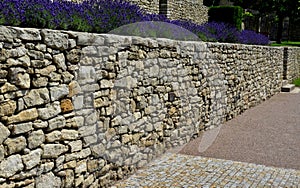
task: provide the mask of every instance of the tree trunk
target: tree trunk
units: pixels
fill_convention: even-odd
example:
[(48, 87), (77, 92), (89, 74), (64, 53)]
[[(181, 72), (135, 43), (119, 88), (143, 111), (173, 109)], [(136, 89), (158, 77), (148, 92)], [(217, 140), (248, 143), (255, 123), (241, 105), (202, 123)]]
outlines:
[(277, 32), (276, 43), (281, 44), (282, 36), (283, 28), (283, 24), (284, 16), (282, 15), (278, 15), (279, 19), (278, 20), (278, 25)]

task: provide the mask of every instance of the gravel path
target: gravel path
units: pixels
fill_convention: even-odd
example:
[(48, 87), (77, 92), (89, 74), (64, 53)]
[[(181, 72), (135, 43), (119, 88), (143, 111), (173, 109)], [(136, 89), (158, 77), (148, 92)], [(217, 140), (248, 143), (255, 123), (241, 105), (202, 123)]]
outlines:
[(197, 138), (186, 145), (179, 153), (193, 155), (218, 158), (252, 163), (285, 168), (290, 168), (300, 170), (300, 93), (295, 94), (287, 93), (281, 93), (253, 108), (246, 111), (246, 112), (221, 126), (220, 130), (218, 135), (210, 147), (205, 152), (199, 152), (201, 145), (202, 137)]

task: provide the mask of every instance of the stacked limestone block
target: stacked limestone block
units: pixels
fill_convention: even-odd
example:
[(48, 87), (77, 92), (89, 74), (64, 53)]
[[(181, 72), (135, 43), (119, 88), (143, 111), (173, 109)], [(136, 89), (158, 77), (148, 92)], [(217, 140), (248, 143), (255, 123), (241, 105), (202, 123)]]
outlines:
[(279, 92), (282, 79), (282, 49), (254, 46), (177, 41), (165, 39), (156, 39), (50, 30), (28, 29), (0, 26), (0, 186), (8, 187), (104, 187), (131, 173), (171, 147), (184, 144), (204, 130), (217, 126), (252, 106)]

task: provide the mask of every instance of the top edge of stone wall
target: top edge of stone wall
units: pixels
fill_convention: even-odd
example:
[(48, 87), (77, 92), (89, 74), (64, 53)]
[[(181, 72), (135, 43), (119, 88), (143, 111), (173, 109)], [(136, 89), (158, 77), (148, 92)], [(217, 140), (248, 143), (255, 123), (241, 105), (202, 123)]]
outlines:
[(136, 36), (114, 35), (116, 34), (82, 32), (78, 31), (64, 30), (56, 30), (44, 28), (27, 28), (12, 26), (8, 26), (0, 25), (0, 41), (5, 42), (13, 42), (17, 38), (26, 41), (39, 41), (43, 40), (43, 35), (46, 33), (50, 33), (57, 34), (55, 33), (67, 34), (69, 38), (77, 39), (77, 44), (82, 46), (89, 45), (103, 45), (117, 43), (122, 43), (123, 45), (134, 44), (138, 44), (142, 45), (144, 41), (148, 45), (150, 41), (163, 42), (159, 44), (162, 46), (169, 45), (176, 43), (186, 43), (193, 44), (205, 43), (209, 47), (213, 47), (224, 46), (233, 47), (238, 46), (267, 48), (274, 49), (281, 49), (285, 48), (292, 49), (300, 49), (300, 47), (288, 47), (282, 46), (278, 47), (270, 46), (258, 45), (254, 45), (234, 43), (208, 42), (200, 41), (185, 41), (177, 40), (166, 38), (147, 38)]
[[(201, 43), (205, 43), (202, 41), (185, 41), (177, 40), (166, 38), (147, 38), (136, 36), (132, 36), (120, 35), (104, 33), (95, 33), (85, 32), (66, 30), (57, 30), (42, 28), (44, 29), (34, 28), (26, 28), (11, 26), (6, 26), (0, 25), (0, 41), (10, 42), (14, 42), (16, 38), (26, 41), (39, 41), (43, 40), (43, 36), (46, 33), (51, 33), (56, 34), (60, 33), (63, 34), (67, 34), (69, 38), (73, 38), (77, 39), (78, 45), (101, 45), (122, 42), (128, 43), (130, 41), (123, 41), (127, 39), (131, 41), (137, 39), (140, 41), (164, 41), (164, 42), (168, 41), (174, 43), (174, 42)], [(99, 36), (102, 40), (97, 39)]]
[(208, 46), (209, 47), (227, 46), (237, 46), (254, 47), (266, 48), (275, 49), (282, 49), (286, 48), (291, 49), (298, 49), (296, 48), (300, 49), (300, 47), (288, 46), (275, 46), (261, 45), (245, 44), (236, 43), (232, 43), (216, 42), (203, 42), (206, 43)]

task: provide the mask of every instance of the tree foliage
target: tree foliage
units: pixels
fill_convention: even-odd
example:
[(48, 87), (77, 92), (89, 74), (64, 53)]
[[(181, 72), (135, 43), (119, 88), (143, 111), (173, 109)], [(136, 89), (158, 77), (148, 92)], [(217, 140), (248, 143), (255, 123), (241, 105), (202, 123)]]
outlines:
[(261, 11), (259, 12), (263, 14), (276, 12), (274, 13), (279, 14), (281, 14), (285, 16), (294, 16), (299, 15), (300, 1), (300, 0), (250, 0), (252, 1), (246, 0), (230, 0), (235, 3), (234, 4), (242, 7), (256, 10)]
[(300, 0), (251, 0), (253, 1), (245, 0), (232, 0), (232, 2), (236, 5), (240, 6), (244, 8), (248, 8), (250, 9), (257, 10), (260, 12), (261, 16), (263, 16), (267, 14), (275, 14), (277, 17), (278, 24), (277, 37), (277, 42), (280, 43), (281, 41), (282, 35), (282, 31), (283, 19), (286, 17), (290, 17), (291, 21), (293, 19), (299, 19), (300, 13), (299, 14), (300, 4)]

